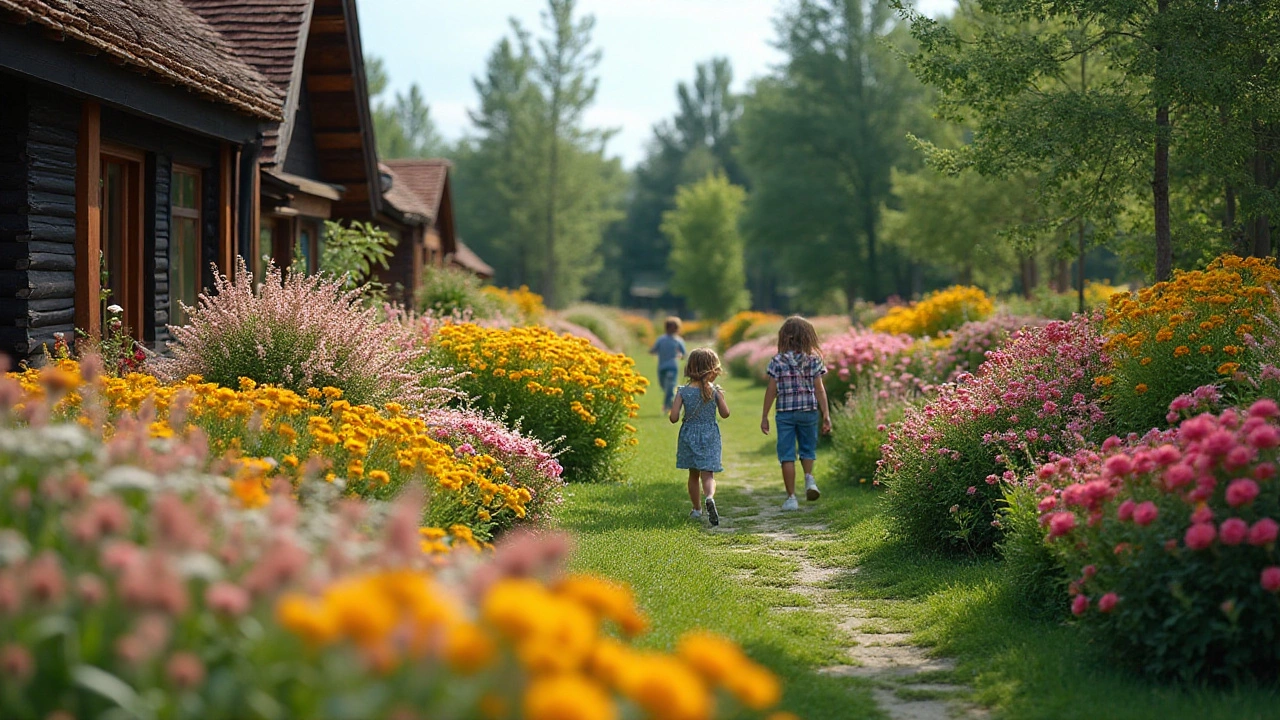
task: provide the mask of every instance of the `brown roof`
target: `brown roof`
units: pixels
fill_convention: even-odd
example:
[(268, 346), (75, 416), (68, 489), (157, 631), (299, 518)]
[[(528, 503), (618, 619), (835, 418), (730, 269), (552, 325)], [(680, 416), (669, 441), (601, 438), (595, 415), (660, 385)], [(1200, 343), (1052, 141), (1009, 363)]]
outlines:
[(391, 176), (392, 182), (391, 188), (384, 195), (385, 200), (402, 213), (419, 216), (423, 222), (430, 222), (435, 215), (435, 207), (428, 206), (418, 194), (411, 189), (406, 181), (406, 176), (392, 169), (384, 163), (380, 163), (379, 168)]
[(278, 120), (283, 116), (281, 94), (257, 71), (238, 58), (232, 45), (180, 0), (0, 0), (0, 11), (7, 11), (86, 44), (132, 68), (150, 73), (249, 115), (263, 119)]
[(434, 221), (439, 211), (449, 170), (453, 166), (447, 159), (399, 159), (383, 161), (394, 173), (397, 182), (393, 186), (393, 192), (399, 187), (403, 187), (418, 199), (419, 207), (427, 209), (426, 217)]
[(450, 261), (460, 267), (486, 278), (493, 277), (494, 269), (484, 261), (462, 241), (458, 239), (456, 252), (449, 257)]
[[(234, 46), (239, 57), (261, 72), (280, 92), (285, 99), (287, 126), (291, 126), (293, 109), (297, 106), (305, 39), (314, 4), (314, 0), (183, 0)], [(265, 130), (260, 160), (266, 165), (277, 162), (277, 148), (280, 144), (281, 125), (273, 125)]]

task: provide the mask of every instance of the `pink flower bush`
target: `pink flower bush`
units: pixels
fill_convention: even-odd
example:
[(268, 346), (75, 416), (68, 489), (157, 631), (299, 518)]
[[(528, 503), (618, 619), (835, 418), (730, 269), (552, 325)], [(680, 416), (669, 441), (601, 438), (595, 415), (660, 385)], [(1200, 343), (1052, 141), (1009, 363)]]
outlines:
[(1044, 325), (1047, 320), (999, 314), (985, 320), (968, 322), (947, 334), (948, 344), (933, 357), (930, 375), (945, 381), (953, 381), (963, 373), (978, 374), (980, 366), (985, 362), (988, 354), (999, 349), (1018, 331), (1024, 328)]
[(242, 258), (238, 258), (234, 279), (215, 273), (215, 293), (200, 295), (197, 307), (188, 308), (189, 325), (169, 328), (175, 339), (169, 346), (172, 357), (156, 359), (149, 367), (160, 377), (171, 381), (197, 375), (226, 387), (237, 387), (241, 377), (303, 393), (310, 387), (336, 386), (352, 404), (381, 404), (395, 401), (414, 408), (441, 404), (450, 394), (434, 387), (444, 374), (425, 365), (425, 351), (412, 324), (395, 317), (383, 323), (375, 309), (362, 307), (359, 290), (343, 291), (343, 278), (327, 279), (322, 276), (285, 275), (272, 265), (258, 289)]
[(833, 403), (841, 401), (851, 392), (873, 386), (882, 399), (903, 400), (932, 392), (933, 386), (923, 375), (921, 357), (924, 353), (915, 338), (905, 334), (893, 334), (873, 331), (862, 328), (854, 328), (824, 341), (821, 348), (830, 373), (823, 379)]
[(903, 421), (890, 427), (877, 479), (888, 486), (888, 511), (898, 532), (933, 550), (980, 552), (989, 550), (1002, 535), (996, 510), (1004, 504), (1003, 485), (1018, 480), (1033, 458), (1074, 451), (1101, 435), (1105, 419), (1093, 378), (1106, 366), (1096, 317), (1078, 317), (1070, 322), (1055, 322), (1017, 332), (1002, 349), (990, 353), (979, 375), (961, 375), (956, 382), (940, 386), (936, 398), (921, 407), (909, 408)]
[(533, 498), (525, 506), (528, 520), (538, 523), (549, 519), (551, 509), (562, 502), (563, 470), (554, 453), (545, 448), (539, 439), (524, 436), (518, 429), (509, 428), (501, 422), (471, 410), (441, 409), (428, 412), (425, 420), (439, 439), (456, 446), (459, 452), (480, 452), (498, 460), (516, 484), (529, 490)]
[(763, 384), (766, 380), (765, 372), (769, 362), (776, 352), (777, 345), (775, 337), (762, 337), (740, 342), (727, 349), (722, 359), (724, 365), (734, 376), (750, 378)]
[[(1224, 681), (1249, 677), (1274, 677), (1280, 658), (1280, 647), (1273, 641), (1280, 631), (1275, 592), (1280, 591), (1277, 544), (1280, 490), (1274, 471), (1280, 459), (1280, 406), (1265, 398), (1242, 410), (1233, 408), (1187, 417), (1168, 430), (1153, 430), (1143, 437), (1111, 438), (1099, 448), (1052, 459), (1029, 482), (1036, 483), (1044, 538), (1071, 578), (1072, 606), (1084, 625), (1094, 629), (1120, 659), (1152, 675)], [(1173, 412), (1182, 414), (1195, 404), (1193, 400), (1175, 400)]]

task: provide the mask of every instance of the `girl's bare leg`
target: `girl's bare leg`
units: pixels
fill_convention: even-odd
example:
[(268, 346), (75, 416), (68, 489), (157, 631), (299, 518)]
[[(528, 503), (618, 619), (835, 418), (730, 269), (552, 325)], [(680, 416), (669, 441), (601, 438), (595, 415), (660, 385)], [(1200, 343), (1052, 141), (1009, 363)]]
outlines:
[(694, 510), (701, 511), (702, 507), (701, 498), (701, 490), (699, 480), (699, 471), (691, 468), (688, 472), (688, 492)]
[(703, 494), (708, 499), (714, 498), (716, 487), (714, 473), (709, 471), (703, 471), (700, 473), (701, 477)]

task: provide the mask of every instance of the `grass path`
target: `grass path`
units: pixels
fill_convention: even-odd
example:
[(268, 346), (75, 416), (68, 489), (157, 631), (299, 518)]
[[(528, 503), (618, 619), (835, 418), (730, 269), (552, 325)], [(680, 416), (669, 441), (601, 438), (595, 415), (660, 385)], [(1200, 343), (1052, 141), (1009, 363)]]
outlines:
[(653, 617), (656, 630), (645, 642), (669, 648), (683, 631), (703, 626), (738, 640), (750, 654), (783, 677), (786, 689), (784, 707), (806, 718), (880, 718), (934, 720), (972, 712), (959, 698), (969, 691), (953, 683), (953, 663), (931, 657), (891, 620), (891, 604), (869, 603), (841, 591), (858, 571), (831, 549), (842, 540), (830, 521), (836, 515), (872, 513), (872, 493), (826, 482), (822, 501), (803, 504), (800, 513), (781, 513), (782, 489), (771, 437), (761, 436), (758, 427), (760, 391), (742, 380), (725, 381), (733, 416), (722, 424), (726, 472), (718, 476), (722, 525), (715, 529), (689, 521), (683, 473), (674, 468), (676, 429), (661, 415), (660, 398), (652, 392), (642, 400), (639, 452), (633, 458), (628, 480), (620, 484), (578, 485), (571, 488), (562, 514), (564, 527), (577, 533), (576, 567), (628, 581)]

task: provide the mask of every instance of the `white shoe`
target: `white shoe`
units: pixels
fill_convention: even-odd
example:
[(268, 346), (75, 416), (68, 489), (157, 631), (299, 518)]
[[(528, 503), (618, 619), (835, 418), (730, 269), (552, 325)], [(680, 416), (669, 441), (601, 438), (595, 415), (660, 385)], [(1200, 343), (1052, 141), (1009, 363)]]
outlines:
[(689, 517), (692, 520), (700, 521), (703, 517), (703, 513), (698, 510), (691, 510)]
[(794, 495), (789, 495), (782, 505), (781, 509), (784, 511), (795, 511), (799, 510), (798, 501)]
[(805, 476), (805, 487), (806, 497), (808, 501), (814, 501), (818, 500), (821, 494), (817, 486), (814, 476), (807, 474)]

